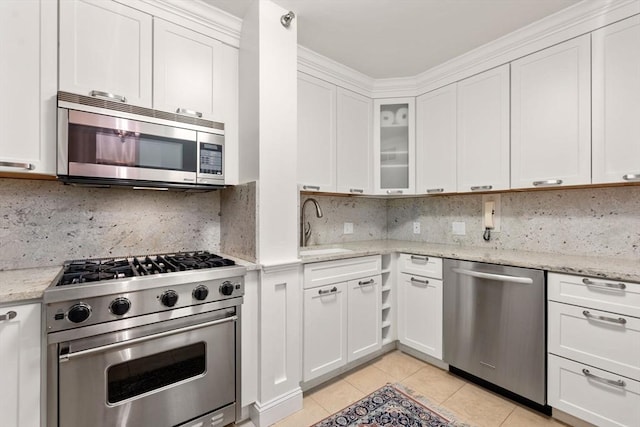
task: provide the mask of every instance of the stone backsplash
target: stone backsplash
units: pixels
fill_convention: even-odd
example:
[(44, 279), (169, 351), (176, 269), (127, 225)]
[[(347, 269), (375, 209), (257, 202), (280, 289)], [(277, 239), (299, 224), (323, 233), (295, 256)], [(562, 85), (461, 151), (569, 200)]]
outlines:
[(87, 188), (66, 186), (54, 181), (1, 178), (0, 183), (0, 270), (61, 265), (64, 260), (194, 250), (207, 250), (214, 252), (220, 251), (220, 192), (199, 193), (102, 188)]
[[(488, 243), (482, 239), (482, 196), (474, 194), (390, 200), (388, 206), (388, 238), (501, 249), (514, 249), (552, 253), (614, 257), (640, 260), (640, 186), (626, 186), (622, 187), (571, 189), (501, 193), (501, 232), (495, 232)], [(466, 234), (462, 236), (451, 233), (453, 221), (466, 223)], [(421, 222), (421, 235), (412, 234), (412, 221)]]
[[(513, 192), (501, 193), (501, 232), (494, 232), (489, 243), (482, 239), (482, 195), (476, 194), (380, 199), (356, 197), (316, 196), (325, 214), (321, 219), (316, 218), (311, 209), (307, 209), (307, 220), (311, 223), (313, 232), (309, 244), (327, 244), (376, 239), (392, 239), (504, 249), (514, 249), (553, 253), (601, 256), (640, 260), (640, 186), (613, 187)], [(465, 222), (466, 235), (453, 235), (452, 222)], [(342, 234), (344, 222), (353, 222), (355, 233), (348, 235)], [(421, 234), (413, 234), (413, 221), (421, 222)], [(309, 196), (301, 196), (302, 201)]]

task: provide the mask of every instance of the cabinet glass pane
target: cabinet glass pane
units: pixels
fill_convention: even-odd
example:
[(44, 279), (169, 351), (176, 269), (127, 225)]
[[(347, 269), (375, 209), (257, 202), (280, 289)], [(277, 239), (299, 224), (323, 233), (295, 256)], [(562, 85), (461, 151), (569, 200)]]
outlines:
[(380, 106), (380, 165), (381, 169), (380, 174), (380, 185), (382, 189), (404, 188), (408, 188), (409, 184), (409, 163), (408, 104), (390, 104)]

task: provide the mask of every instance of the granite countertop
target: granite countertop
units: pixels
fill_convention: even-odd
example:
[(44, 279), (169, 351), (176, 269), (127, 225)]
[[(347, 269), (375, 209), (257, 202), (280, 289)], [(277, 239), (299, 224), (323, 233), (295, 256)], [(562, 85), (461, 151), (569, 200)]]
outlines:
[(307, 263), (397, 252), (402, 252), (446, 258), (450, 258), (540, 269), (555, 272), (604, 278), (623, 281), (640, 282), (640, 261), (635, 260), (599, 257), (593, 257), (534, 252), (436, 244), (395, 240), (375, 240), (309, 247), (306, 249), (327, 249), (336, 248), (347, 249), (351, 251), (331, 254), (307, 255), (301, 256), (302, 263)]
[[(0, 271), (0, 305), (7, 303), (21, 303), (30, 300), (37, 300), (42, 298), (44, 290), (55, 280), (58, 274), (62, 271), (62, 266), (52, 266), (46, 267)], [(254, 263), (232, 256), (221, 254), (221, 256), (231, 259), (238, 265), (245, 267), (249, 271), (255, 270), (261, 267)]]
[(41, 299), (44, 291), (53, 281), (62, 269), (61, 266), (34, 268), (14, 270), (0, 271), (0, 304), (15, 302), (21, 302), (29, 300)]

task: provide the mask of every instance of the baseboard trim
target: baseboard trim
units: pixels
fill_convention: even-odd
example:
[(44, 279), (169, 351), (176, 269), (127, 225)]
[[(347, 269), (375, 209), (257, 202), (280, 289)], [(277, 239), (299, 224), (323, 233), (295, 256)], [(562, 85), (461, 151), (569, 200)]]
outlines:
[(302, 409), (303, 405), (303, 398), (302, 389), (298, 387), (290, 392), (280, 396), (267, 402), (255, 402), (250, 409), (250, 418), (256, 427), (266, 427), (271, 425)]

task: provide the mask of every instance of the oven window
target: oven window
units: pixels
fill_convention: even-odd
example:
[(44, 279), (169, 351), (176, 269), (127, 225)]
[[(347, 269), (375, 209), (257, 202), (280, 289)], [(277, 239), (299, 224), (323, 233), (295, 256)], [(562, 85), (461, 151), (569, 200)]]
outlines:
[(107, 403), (116, 403), (204, 373), (206, 366), (205, 343), (201, 342), (129, 361), (109, 367), (107, 371), (108, 396)]

